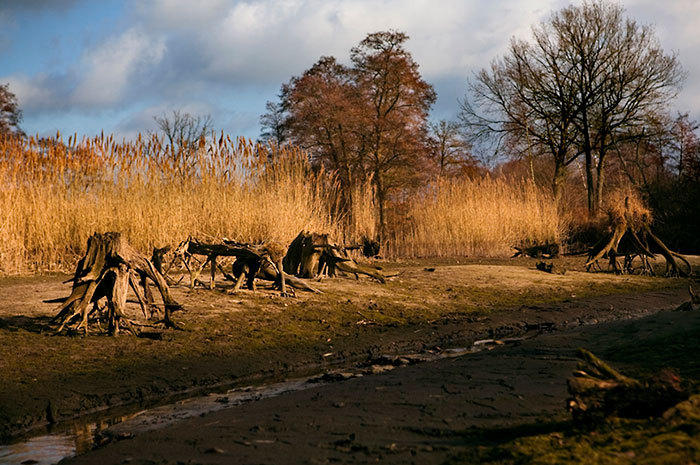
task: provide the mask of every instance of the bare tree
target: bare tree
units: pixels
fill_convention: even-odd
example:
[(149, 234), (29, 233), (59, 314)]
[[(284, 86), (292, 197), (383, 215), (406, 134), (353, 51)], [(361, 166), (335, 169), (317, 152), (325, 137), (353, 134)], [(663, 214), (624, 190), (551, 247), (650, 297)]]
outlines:
[(19, 125), (22, 119), (22, 112), (18, 104), (16, 96), (9, 89), (9, 84), (0, 85), (0, 135), (9, 134), (23, 135), (24, 134)]
[(486, 135), (495, 136), (500, 141), (516, 141), (510, 144), (534, 153), (550, 153), (555, 163), (553, 190), (557, 196), (563, 169), (583, 154), (585, 159), (587, 193), (589, 213), (595, 214), (601, 204), (607, 155), (617, 146), (627, 140), (637, 139), (645, 134), (633, 129), (642, 125), (654, 115), (663, 113), (683, 81), (683, 73), (675, 55), (666, 55), (659, 45), (650, 26), (641, 26), (625, 16), (623, 7), (602, 1), (593, 1), (562, 9), (534, 28), (532, 42), (514, 41), (505, 57), (494, 62), (490, 70), (482, 70), (470, 87), (474, 102), (483, 114), (479, 114), (468, 101), (463, 102), (463, 118), (476, 137)]
[(471, 154), (471, 147), (469, 143), (462, 134), (461, 125), (454, 121), (441, 120), (438, 122), (429, 124), (429, 131), (428, 142), (429, 154), (434, 164), (438, 176), (443, 177), (452, 177), (470, 173), (468, 172), (477, 171), (477, 162)]
[(165, 139), (165, 146), (151, 148), (156, 150), (151, 155), (159, 161), (163, 168), (174, 170), (176, 176), (183, 180), (193, 174), (197, 160), (198, 150), (205, 145), (207, 135), (212, 129), (213, 121), (210, 115), (195, 115), (179, 110), (173, 110), (170, 114), (164, 113), (153, 118), (156, 123), (161, 134)]
[(684, 75), (676, 55), (666, 55), (658, 43), (651, 25), (639, 25), (633, 20), (624, 16), (624, 10), (620, 5), (601, 1), (586, 2), (580, 7), (570, 6), (554, 14), (550, 21), (539, 26), (541, 33), (553, 35), (563, 46), (565, 60), (573, 69), (574, 84), (578, 91), (574, 96), (577, 109), (575, 122), (580, 136), (579, 144), (585, 157), (589, 212), (595, 214), (600, 208), (604, 183), (604, 169), (608, 153), (629, 136), (637, 139), (640, 133), (630, 130), (645, 123), (653, 115), (663, 113), (680, 88)]
[(286, 115), (281, 103), (269, 101), (266, 104), (266, 112), (260, 116), (260, 120), (261, 130), (260, 139), (267, 142), (272, 142), (278, 146), (283, 145), (289, 137), (287, 128), (285, 123)]
[(495, 152), (506, 150), (512, 155), (529, 157), (531, 166), (534, 156), (548, 156), (553, 160), (552, 188), (555, 198), (560, 199), (563, 182), (566, 177), (566, 168), (578, 158), (580, 152), (575, 143), (577, 135), (574, 122), (576, 111), (574, 96), (576, 92), (571, 75), (574, 71), (571, 65), (565, 62), (561, 45), (544, 32), (535, 30), (533, 44), (513, 39), (506, 57), (493, 62), (490, 68), (481, 70), (469, 84), (471, 99), (466, 98), (462, 101), (460, 118), (471, 135), (471, 140), (477, 144), (488, 138), (495, 142)]

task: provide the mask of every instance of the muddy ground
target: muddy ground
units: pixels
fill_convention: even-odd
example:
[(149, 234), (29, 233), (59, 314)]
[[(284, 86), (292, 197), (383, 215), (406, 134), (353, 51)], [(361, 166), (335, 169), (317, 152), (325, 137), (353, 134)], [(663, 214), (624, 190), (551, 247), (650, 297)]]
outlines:
[[(57, 304), (49, 301), (69, 295), (69, 286), (60, 282), (67, 277), (0, 278), (0, 436), (6, 440), (48, 423), (62, 423), (90, 413), (119, 409), (133, 410), (214, 389), (281, 379), (353, 363), (382, 354), (416, 352), (437, 347), (465, 346), (478, 339), (522, 335), (644, 315), (660, 309), (673, 307), (687, 299), (686, 280), (582, 273), (580, 259), (562, 259), (558, 265), (569, 270), (565, 275), (547, 274), (534, 269), (535, 259), (506, 260), (381, 263), (385, 273), (399, 275), (383, 285), (367, 280), (338, 278), (315, 284), (325, 293), (318, 295), (298, 292), (297, 298), (283, 298), (270, 290), (229, 295), (230, 283), (218, 282), (215, 290), (177, 286), (172, 291), (186, 309), (174, 316), (186, 331), (148, 331), (140, 337), (128, 336), (108, 337), (95, 330), (88, 335), (55, 335), (49, 321)], [(131, 313), (137, 317), (137, 305), (131, 302)]]
[[(396, 368), (386, 373), (353, 378), (299, 392), (293, 392), (185, 420), (164, 429), (138, 434), (65, 462), (69, 464), (287, 464), (367, 463), (400, 464), (480, 463), (696, 463), (700, 457), (700, 404), (696, 406), (693, 419), (671, 427), (648, 422), (618, 423), (582, 433), (574, 428), (564, 407), (567, 394), (565, 381), (576, 365), (575, 348), (587, 346), (629, 375), (643, 377), (670, 366), (691, 383), (700, 383), (700, 312), (661, 312), (638, 320), (607, 323), (553, 333), (475, 354)], [(523, 446), (537, 443), (541, 449)], [(605, 435), (605, 427), (616, 433)]]

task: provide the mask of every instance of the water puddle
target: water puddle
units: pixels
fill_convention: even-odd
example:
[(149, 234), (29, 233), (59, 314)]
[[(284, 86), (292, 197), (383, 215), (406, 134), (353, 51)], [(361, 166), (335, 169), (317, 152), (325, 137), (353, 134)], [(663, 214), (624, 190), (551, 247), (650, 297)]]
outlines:
[(320, 375), (298, 378), (270, 384), (231, 389), (225, 392), (195, 397), (125, 415), (104, 417), (97, 421), (89, 422), (85, 421), (62, 425), (60, 429), (7, 445), (0, 445), (0, 463), (10, 465), (53, 465), (65, 458), (80, 454), (115, 440), (126, 439), (151, 430), (163, 428), (188, 418), (287, 393), (317, 387), (321, 385), (367, 375), (380, 374), (398, 367), (462, 356), (489, 349), (517, 340), (489, 340), (478, 341), (468, 348), (458, 348), (403, 355), (386, 355), (354, 367), (326, 372)]

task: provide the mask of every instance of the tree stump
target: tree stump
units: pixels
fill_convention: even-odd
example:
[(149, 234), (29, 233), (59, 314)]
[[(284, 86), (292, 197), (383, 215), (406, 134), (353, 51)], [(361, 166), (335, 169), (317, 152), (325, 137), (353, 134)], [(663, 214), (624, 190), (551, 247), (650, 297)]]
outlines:
[[(126, 318), (124, 314), (128, 290), (130, 286), (137, 297), (144, 316), (149, 312), (153, 315), (156, 308), (148, 281), (152, 281), (160, 292), (163, 302), (164, 318), (159, 322), (170, 328), (177, 328), (171, 317), (171, 312), (182, 308), (171, 296), (166, 281), (151, 261), (138, 253), (123, 239), (120, 233), (110, 232), (104, 234), (96, 233), (88, 239), (85, 256), (78, 262), (73, 278), (68, 281), (73, 283), (71, 295), (57, 308), (57, 314), (52, 320), (60, 324), (57, 332), (61, 332), (66, 326), (76, 323), (74, 329), (88, 331), (88, 324), (90, 316), (101, 311), (99, 301), (104, 298), (107, 300), (107, 316), (109, 333), (115, 334), (119, 331), (120, 325), (134, 333), (136, 323)], [(89, 309), (91, 302), (93, 306)]]
[[(593, 268), (601, 269), (599, 261), (607, 257), (610, 269), (619, 274), (630, 274), (638, 271), (643, 274), (653, 275), (654, 271), (650, 261), (655, 256), (651, 249), (656, 248), (666, 261), (666, 275), (688, 277), (692, 272), (691, 264), (681, 255), (672, 251), (656, 236), (651, 232), (651, 212), (638, 200), (627, 196), (624, 200), (613, 203), (608, 207), (608, 226), (612, 232), (589, 250), (587, 261), (585, 265), (588, 272)], [(634, 262), (638, 259), (640, 263), (639, 268), (635, 268)], [(687, 273), (679, 264), (680, 260), (687, 268)], [(619, 257), (623, 258), (622, 264), (618, 261)], [(621, 249), (621, 242), (626, 246)]]
[(345, 247), (331, 244), (327, 234), (321, 234), (302, 231), (292, 242), (283, 261), (285, 272), (306, 278), (316, 278), (324, 274), (335, 276), (338, 271), (357, 275), (366, 275), (382, 283), (386, 283), (386, 278), (376, 270), (359, 264), (348, 255)]

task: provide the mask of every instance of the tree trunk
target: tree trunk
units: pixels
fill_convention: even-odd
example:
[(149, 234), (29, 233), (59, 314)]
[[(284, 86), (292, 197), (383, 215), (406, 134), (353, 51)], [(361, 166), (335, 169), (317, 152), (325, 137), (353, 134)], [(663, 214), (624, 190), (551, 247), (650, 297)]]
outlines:
[(599, 159), (596, 168), (595, 191), (595, 201), (596, 213), (601, 210), (603, 201), (604, 172), (605, 152), (601, 151), (599, 154)]
[(560, 162), (556, 161), (554, 171), (552, 187), (554, 199), (557, 206), (560, 206), (564, 183), (566, 178), (566, 167)]
[(386, 238), (386, 222), (385, 213), (386, 195), (379, 171), (375, 171), (374, 180), (376, 185), (377, 191), (377, 198), (379, 218), (378, 237), (377, 239), (381, 246), (384, 247), (384, 242)]

